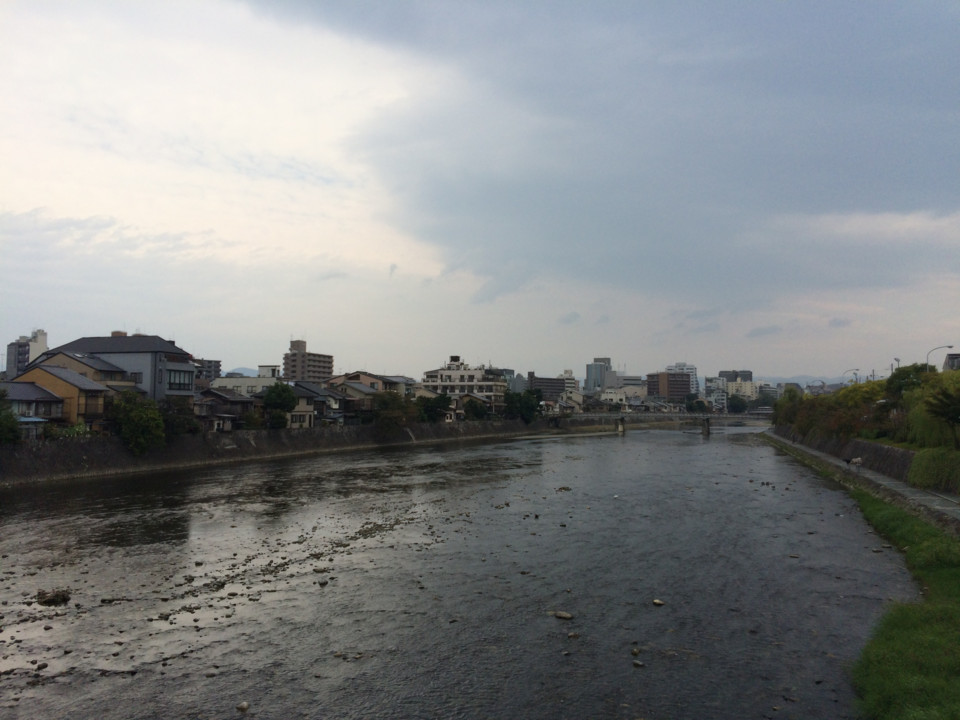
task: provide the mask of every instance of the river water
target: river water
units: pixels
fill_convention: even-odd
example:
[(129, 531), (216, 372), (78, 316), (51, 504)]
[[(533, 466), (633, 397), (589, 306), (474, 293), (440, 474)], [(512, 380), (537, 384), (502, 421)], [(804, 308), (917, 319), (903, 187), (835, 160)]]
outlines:
[[(871, 532), (847, 494), (746, 431), (703, 437), (671, 430), (350, 453), (0, 492), (0, 718), (643, 718), (647, 719), (844, 718), (857, 714), (847, 672), (889, 602), (912, 600), (918, 595), (899, 554)], [(69, 604), (45, 607), (34, 602), (38, 590), (69, 589)]]

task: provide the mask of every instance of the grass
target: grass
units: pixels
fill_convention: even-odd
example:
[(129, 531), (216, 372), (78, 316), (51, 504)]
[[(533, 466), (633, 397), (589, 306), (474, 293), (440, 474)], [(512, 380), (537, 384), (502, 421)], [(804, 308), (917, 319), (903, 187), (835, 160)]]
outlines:
[(904, 551), (907, 566), (924, 589), (924, 600), (919, 603), (903, 603), (893, 606), (881, 620), (853, 669), (853, 680), (866, 715), (877, 720), (960, 720), (960, 541), (903, 510), (860, 490), (852, 490), (851, 494), (858, 503), (867, 521), (884, 537)]
[[(847, 487), (850, 494), (858, 503), (865, 518), (878, 533), (903, 552), (907, 567), (923, 589), (923, 601), (915, 603), (899, 603), (892, 606), (880, 621), (853, 668), (853, 681), (864, 715), (875, 720), (960, 720), (960, 539), (946, 533), (905, 510), (878, 498), (861, 489)], [(836, 471), (799, 450), (774, 439), (769, 440), (823, 475), (839, 477)]]

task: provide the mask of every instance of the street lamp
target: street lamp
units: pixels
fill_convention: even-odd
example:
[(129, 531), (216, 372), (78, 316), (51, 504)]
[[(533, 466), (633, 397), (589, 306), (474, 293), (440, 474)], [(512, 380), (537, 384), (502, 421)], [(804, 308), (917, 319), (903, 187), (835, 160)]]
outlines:
[(900, 358), (895, 357), (894, 360), (896, 361), (897, 365), (897, 369), (901, 368), (900, 367), (900, 362), (901, 362)]
[(929, 358), (931, 353), (939, 349), (945, 349), (943, 348), (952, 349), (954, 345), (942, 345), (944, 346), (939, 346), (932, 349), (927, 353), (926, 357), (925, 368), (925, 372), (929, 372)]
[(846, 373), (850, 372), (854, 372), (855, 373), (859, 372), (859, 368), (850, 368), (852, 369), (845, 370), (841, 375), (841, 381), (843, 381), (843, 377)]

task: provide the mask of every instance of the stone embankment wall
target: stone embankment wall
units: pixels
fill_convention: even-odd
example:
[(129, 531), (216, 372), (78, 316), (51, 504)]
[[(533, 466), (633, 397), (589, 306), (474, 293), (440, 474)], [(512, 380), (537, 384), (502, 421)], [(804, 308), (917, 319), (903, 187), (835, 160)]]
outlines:
[(915, 452), (858, 439), (844, 440), (828, 438), (802, 438), (788, 426), (777, 426), (774, 431), (780, 437), (842, 459), (861, 458), (863, 467), (907, 483), (909, 471)]
[(534, 434), (599, 431), (614, 431), (618, 415), (606, 418), (563, 419), (560, 428), (551, 427), (545, 419), (526, 426), (522, 421), (499, 421), (419, 424), (396, 429), (386, 437), (372, 425), (338, 427), (334, 426), (299, 430), (256, 430), (178, 436), (169, 446), (135, 457), (115, 438), (89, 437), (0, 447), (0, 485), (181, 469), (255, 459), (265, 459), (395, 445), (507, 438)]

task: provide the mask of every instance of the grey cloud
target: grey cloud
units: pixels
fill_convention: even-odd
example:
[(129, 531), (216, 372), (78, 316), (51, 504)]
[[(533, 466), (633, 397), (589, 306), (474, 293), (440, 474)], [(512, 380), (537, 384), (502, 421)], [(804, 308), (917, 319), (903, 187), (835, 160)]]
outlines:
[(581, 315), (577, 311), (573, 311), (564, 315), (559, 318), (558, 322), (563, 325), (570, 325), (579, 323), (581, 319)]
[(755, 338), (769, 336), (778, 334), (782, 332), (782, 327), (776, 325), (757, 327), (750, 330), (745, 337), (750, 338)]
[(829, 322), (829, 327), (834, 328), (842, 328), (847, 327), (851, 325), (851, 321), (845, 318), (833, 317)]

